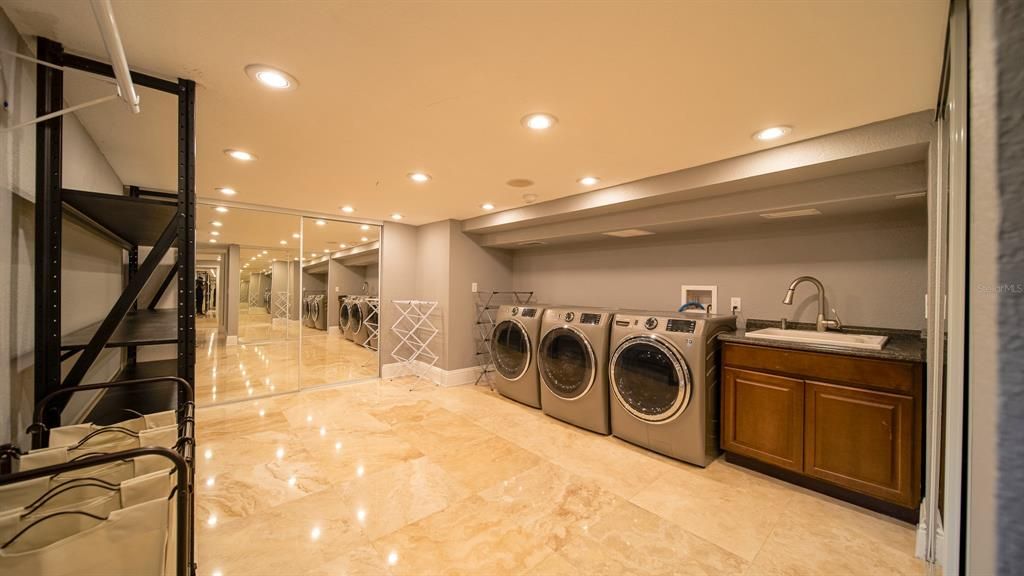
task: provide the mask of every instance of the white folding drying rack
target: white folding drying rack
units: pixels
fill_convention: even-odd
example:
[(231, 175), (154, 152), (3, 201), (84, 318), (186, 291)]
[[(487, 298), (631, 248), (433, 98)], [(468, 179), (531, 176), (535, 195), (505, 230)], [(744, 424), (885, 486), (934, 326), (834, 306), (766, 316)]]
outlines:
[(404, 375), (415, 374), (419, 380), (433, 369), (439, 357), (430, 350), (429, 346), (440, 331), (429, 318), (439, 306), (437, 301), (397, 300), (392, 302), (398, 311), (398, 317), (390, 330), (401, 340), (391, 352), (391, 356), (404, 368), (400, 372)]
[[(379, 298), (366, 298), (365, 302), (369, 305), (369, 310), (363, 322), (367, 329), (367, 336), (362, 345), (366, 348), (377, 351), (379, 347), (379, 313), (380, 303)], [(374, 318), (374, 321), (370, 321), (370, 318)]]
[(274, 294), (273, 303), (273, 313), (272, 315), (274, 319), (284, 319), (286, 320), (290, 318), (290, 306), (291, 302), (289, 296), (289, 292), (285, 291), (279, 291)]

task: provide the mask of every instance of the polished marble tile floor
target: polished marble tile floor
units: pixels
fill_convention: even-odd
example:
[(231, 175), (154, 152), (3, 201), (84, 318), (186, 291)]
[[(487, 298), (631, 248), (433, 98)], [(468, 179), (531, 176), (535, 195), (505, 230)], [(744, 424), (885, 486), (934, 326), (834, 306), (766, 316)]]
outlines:
[(197, 548), (200, 575), (474, 574), (665, 574), (830, 575), (923, 574), (926, 565), (915, 559), (913, 527), (719, 461), (704, 470), (663, 458), (610, 437), (594, 435), (497, 396), (483, 385), (442, 388), (409, 379), (379, 380), (198, 409)]
[(254, 398), (339, 382), (375, 378), (378, 374), (377, 353), (346, 339), (340, 334), (300, 326), (297, 322), (275, 322), (263, 309), (241, 310), (239, 317), (239, 343), (229, 347), (214, 315), (198, 318), (197, 324), (196, 397), (199, 405)]

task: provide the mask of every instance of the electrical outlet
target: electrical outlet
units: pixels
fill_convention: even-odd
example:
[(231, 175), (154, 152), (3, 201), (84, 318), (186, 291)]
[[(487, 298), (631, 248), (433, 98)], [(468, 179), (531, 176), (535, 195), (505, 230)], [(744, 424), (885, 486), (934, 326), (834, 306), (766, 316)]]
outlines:
[(731, 303), (730, 310), (737, 312), (741, 311), (741, 297), (731, 297)]
[(474, 282), (471, 285), (471, 292), (473, 293), (477, 293), (478, 291), (478, 283)]

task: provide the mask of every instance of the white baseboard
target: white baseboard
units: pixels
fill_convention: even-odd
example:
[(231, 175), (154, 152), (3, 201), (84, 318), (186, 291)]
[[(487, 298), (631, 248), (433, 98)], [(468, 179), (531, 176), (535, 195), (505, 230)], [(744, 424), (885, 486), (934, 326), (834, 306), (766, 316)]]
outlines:
[(446, 370), (436, 367), (431, 367), (424, 363), (417, 361), (411, 367), (398, 363), (391, 363), (382, 365), (382, 378), (394, 378), (412, 375), (419, 375), (442, 387), (450, 387), (474, 383), (481, 372), (480, 366), (453, 370)]
[(337, 336), (340, 335), (340, 327), (336, 325), (329, 325), (328, 328), (328, 334)]
[(236, 335), (230, 335), (225, 337), (225, 344), (228, 346), (234, 346), (238, 344), (238, 336)]

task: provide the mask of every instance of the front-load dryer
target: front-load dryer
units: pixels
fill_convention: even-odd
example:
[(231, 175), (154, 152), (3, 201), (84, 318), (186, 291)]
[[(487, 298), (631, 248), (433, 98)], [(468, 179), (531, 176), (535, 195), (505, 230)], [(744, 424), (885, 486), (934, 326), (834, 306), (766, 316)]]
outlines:
[(500, 394), (506, 397), (535, 408), (541, 408), (541, 402), (536, 362), (536, 346), (540, 330), (543, 309), (535, 305), (500, 305), (489, 341), (490, 355), (497, 375), (495, 387)]
[(537, 356), (542, 408), (545, 413), (553, 417), (600, 434), (610, 434), (607, 364), (613, 312), (601, 309), (573, 307), (546, 308), (543, 318)]
[(612, 435), (668, 456), (704, 467), (718, 456), (720, 376), (719, 365), (720, 344), (716, 336), (721, 332), (735, 330), (735, 316), (682, 313), (616, 313), (611, 328), (612, 351), (609, 361), (609, 378), (612, 395), (610, 410)]
[(370, 337), (370, 332), (366, 322), (369, 318), (372, 310), (370, 305), (366, 297), (362, 297), (357, 300), (357, 307), (358, 313), (355, 319), (358, 323), (353, 335), (354, 342), (362, 346), (368, 346)]

